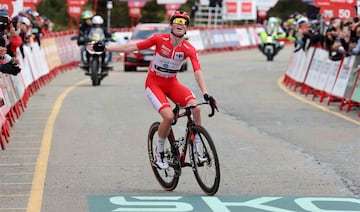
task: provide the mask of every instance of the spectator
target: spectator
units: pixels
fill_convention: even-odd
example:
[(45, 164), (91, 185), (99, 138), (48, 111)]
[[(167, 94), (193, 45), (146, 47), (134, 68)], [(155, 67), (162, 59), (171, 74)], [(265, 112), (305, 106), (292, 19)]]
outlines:
[(32, 45), (34, 41), (32, 35), (32, 25), (30, 20), (26, 17), (22, 17), (20, 20), (20, 26), (19, 24), (20, 32), (20, 37), (22, 38), (23, 44), (27, 45), (32, 46)]
[(335, 29), (331, 27), (332, 28), (328, 28), (325, 33), (323, 47), (324, 48), (330, 52), (331, 50), (331, 48), (335, 40), (335, 35), (334, 37), (333, 33), (335, 30)]
[(51, 33), (53, 30), (53, 24), (47, 17), (43, 16), (41, 16), (43, 23), (42, 27), (42, 31), (44, 35)]
[(19, 34), (18, 22), (19, 16), (17, 16), (13, 18), (10, 25), (6, 31), (9, 42), (7, 46), (7, 54), (8, 54), (16, 60), (16, 49), (22, 45), (22, 40)]
[(11, 56), (7, 54), (7, 46), (9, 42), (7, 37), (6, 30), (8, 30), (11, 25), (11, 20), (6, 9), (0, 9), (0, 72), (15, 75), (17, 75), (21, 70), (17, 63), (13, 60)]
[(38, 43), (39, 46), (41, 46), (41, 39), (40, 39), (42, 35), (42, 29), (40, 28), (38, 23), (36, 19), (39, 15), (40, 14), (36, 11), (32, 11), (31, 9), (28, 9), (27, 11), (26, 9), (25, 16), (30, 20), (31, 24), (31, 33), (34, 41)]
[(354, 39), (353, 41), (352, 41), (350, 45), (351, 53), (357, 55), (359, 55), (360, 53), (360, 24), (358, 24), (355, 28), (354, 30), (356, 35), (356, 44)]

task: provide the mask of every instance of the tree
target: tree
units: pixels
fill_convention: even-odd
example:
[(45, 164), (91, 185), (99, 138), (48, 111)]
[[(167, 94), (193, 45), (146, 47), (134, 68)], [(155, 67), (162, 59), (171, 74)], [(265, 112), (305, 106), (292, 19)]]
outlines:
[(268, 16), (272, 16), (281, 18), (282, 20), (286, 20), (289, 16), (290, 15), (296, 12), (303, 13), (307, 12), (308, 4), (303, 2), (300, 0), (279, 0), (277, 4), (272, 8), (268, 11)]
[[(55, 26), (55, 31), (69, 30), (70, 17), (67, 14), (67, 5), (65, 0), (41, 0), (36, 9), (37, 9), (40, 14), (45, 16), (53, 22)], [(279, 0), (275, 7), (269, 10), (268, 15), (281, 17), (284, 21), (291, 13), (298, 12), (302, 13), (307, 11), (307, 4), (299, 0)], [(125, 28), (130, 27), (130, 18), (128, 12), (127, 2), (121, 2), (117, 0), (112, 0), (113, 4), (113, 8), (111, 11), (111, 28)], [(141, 22), (168, 22), (168, 18), (166, 14), (165, 5), (156, 5), (156, 0), (150, 0), (142, 9)], [(97, 9), (96, 13), (102, 16), (107, 23), (107, 11), (106, 4), (108, 0), (97, 0)], [(180, 9), (186, 11), (191, 15), (191, 9), (197, 0), (188, 0), (186, 4), (182, 5)], [(88, 4), (84, 5), (83, 11), (85, 9), (93, 10), (94, 0), (88, 0)], [(78, 23), (74, 20), (73, 26)], [(64, 15), (57, 15), (62, 14)]]

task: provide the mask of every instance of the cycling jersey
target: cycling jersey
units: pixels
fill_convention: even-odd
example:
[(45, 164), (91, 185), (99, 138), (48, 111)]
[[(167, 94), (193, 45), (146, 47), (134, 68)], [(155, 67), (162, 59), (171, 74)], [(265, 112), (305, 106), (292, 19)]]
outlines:
[(200, 65), (196, 49), (185, 39), (179, 46), (175, 47), (171, 44), (170, 34), (156, 34), (146, 40), (137, 43), (137, 48), (140, 50), (147, 49), (155, 45), (154, 57), (150, 65), (150, 71), (154, 71), (163, 76), (168, 77), (175, 76), (176, 72), (180, 70), (182, 65), (185, 63), (188, 56), (193, 66), (194, 71), (200, 70)]
[(181, 44), (175, 47), (171, 43), (170, 34), (156, 34), (146, 40), (137, 43), (137, 47), (139, 50), (148, 49), (155, 45), (154, 57), (150, 64), (149, 70), (145, 85), (147, 94), (155, 109), (159, 111), (166, 107), (170, 107), (167, 97), (171, 99), (175, 103), (185, 106), (191, 100), (196, 98), (190, 90), (178, 82), (176, 75), (186, 61), (188, 57), (192, 64), (194, 72), (195, 72), (201, 69), (196, 49), (187, 40), (183, 40)]

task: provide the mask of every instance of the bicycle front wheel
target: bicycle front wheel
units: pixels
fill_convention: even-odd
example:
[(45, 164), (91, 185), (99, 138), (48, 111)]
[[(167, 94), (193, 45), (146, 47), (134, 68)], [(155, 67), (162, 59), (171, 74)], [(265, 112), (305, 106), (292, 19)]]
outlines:
[(198, 183), (202, 190), (208, 195), (214, 195), (218, 190), (220, 183), (220, 166), (217, 154), (214, 143), (212, 139), (207, 131), (204, 127), (197, 125), (194, 126), (192, 126), (192, 131), (194, 135), (198, 134), (200, 138), (200, 142), (196, 145), (195, 143), (190, 140), (192, 136), (189, 136), (189, 140), (188, 143), (192, 145), (190, 145), (190, 152), (193, 169), (193, 172)]
[(156, 178), (159, 183), (165, 190), (170, 191), (174, 190), (177, 186), (179, 181), (180, 171), (180, 167), (176, 155), (171, 152), (171, 147), (174, 143), (173, 139), (169, 136), (165, 144), (165, 156), (169, 164), (169, 168), (165, 169), (161, 169), (156, 166), (155, 161), (155, 152), (158, 139), (158, 130), (160, 123), (155, 121), (150, 127), (148, 135), (148, 154), (152, 170)]

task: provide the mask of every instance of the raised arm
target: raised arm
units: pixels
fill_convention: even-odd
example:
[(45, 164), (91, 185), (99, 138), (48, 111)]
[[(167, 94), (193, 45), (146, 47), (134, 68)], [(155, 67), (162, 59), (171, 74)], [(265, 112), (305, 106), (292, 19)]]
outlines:
[(136, 43), (125, 43), (127, 44), (113, 45), (109, 45), (105, 47), (106, 51), (113, 52), (132, 52), (138, 50)]
[(104, 43), (100, 42), (92, 43), (91, 42), (87, 44), (88, 46), (88, 48), (92, 49), (95, 51), (100, 52), (104, 51), (115, 52), (132, 52), (138, 50), (137, 45), (136, 43), (131, 43), (115, 45), (111, 45), (105, 46)]

